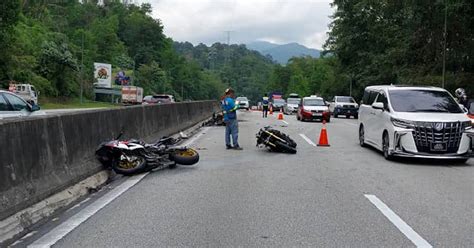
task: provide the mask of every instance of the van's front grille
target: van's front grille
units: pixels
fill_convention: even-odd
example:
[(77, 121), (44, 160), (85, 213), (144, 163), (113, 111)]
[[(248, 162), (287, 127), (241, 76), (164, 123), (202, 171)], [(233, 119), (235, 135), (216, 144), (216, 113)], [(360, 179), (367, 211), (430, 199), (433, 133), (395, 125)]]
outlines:
[(415, 143), (419, 152), (432, 153), (442, 154), (445, 153), (455, 153), (458, 151), (463, 133), (465, 128), (464, 123), (460, 122), (415, 122), (415, 129), (413, 133)]

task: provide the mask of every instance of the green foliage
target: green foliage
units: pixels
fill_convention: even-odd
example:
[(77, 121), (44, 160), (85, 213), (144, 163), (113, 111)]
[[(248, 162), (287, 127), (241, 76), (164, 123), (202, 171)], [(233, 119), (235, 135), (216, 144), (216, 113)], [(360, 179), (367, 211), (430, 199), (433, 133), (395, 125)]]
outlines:
[(175, 51), (172, 46), (173, 41), (163, 34), (163, 27), (160, 21), (151, 17), (151, 4), (143, 4), (139, 6), (122, 4), (118, 1), (105, 1), (105, 5), (98, 5), (93, 1), (87, 1), (83, 4), (76, 0), (60, 1), (37, 1), (11, 0), (0, 3), (0, 58), (0, 81), (4, 87), (12, 80), (34, 84), (41, 92), (42, 96), (65, 97), (74, 97), (79, 94), (80, 82), (84, 82), (86, 96), (91, 96), (93, 82), (93, 62), (111, 63), (115, 71), (122, 69), (132, 76), (132, 82), (144, 88), (145, 94), (160, 93), (174, 94), (177, 99), (216, 99), (224, 89), (221, 78), (205, 70), (195, 60), (186, 60)]
[(474, 78), (474, 35), (472, 23), (474, 23), (474, 7), (471, 0), (419, 1), (381, 1), (359, 0), (348, 1), (344, 0), (334, 0), (333, 5), (336, 9), (331, 26), (331, 32), (325, 46), (340, 62), (338, 69), (345, 77), (353, 79), (359, 96), (365, 86), (376, 84), (404, 84), (441, 86), (442, 79), (444, 32), (444, 15), (446, 9), (447, 15), (446, 85), (448, 89), (453, 90), (458, 87), (467, 87), (474, 93), (474, 86), (472, 82)]

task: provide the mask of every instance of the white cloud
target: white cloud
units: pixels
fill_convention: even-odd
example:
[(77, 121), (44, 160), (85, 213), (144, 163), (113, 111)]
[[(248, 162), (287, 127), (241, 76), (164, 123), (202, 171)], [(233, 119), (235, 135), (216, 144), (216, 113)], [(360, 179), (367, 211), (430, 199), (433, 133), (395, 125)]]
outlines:
[(149, 0), (153, 7), (153, 16), (162, 20), (165, 30), (165, 34), (178, 41), (189, 41), (195, 44), (200, 43), (211, 44), (215, 42), (226, 42), (226, 30), (231, 30), (231, 43), (246, 43), (258, 40), (265, 40), (280, 43), (298, 42), (307, 46), (320, 49), (324, 41), (331, 15), (333, 11), (330, 6), (330, 0)]

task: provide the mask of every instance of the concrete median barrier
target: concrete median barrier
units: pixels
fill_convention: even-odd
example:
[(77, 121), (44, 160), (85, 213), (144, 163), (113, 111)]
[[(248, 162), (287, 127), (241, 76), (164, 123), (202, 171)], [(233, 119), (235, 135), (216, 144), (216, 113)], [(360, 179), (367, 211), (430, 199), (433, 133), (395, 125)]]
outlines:
[(166, 135), (170, 135), (190, 127), (211, 116), (219, 107), (216, 101), (201, 101), (161, 105), (136, 106), (112, 109), (95, 110), (7, 121), (0, 123), (0, 221), (26, 208), (93, 175), (104, 168), (95, 160), (94, 152), (99, 143), (113, 138), (123, 130), (126, 138), (140, 138), (150, 141)]

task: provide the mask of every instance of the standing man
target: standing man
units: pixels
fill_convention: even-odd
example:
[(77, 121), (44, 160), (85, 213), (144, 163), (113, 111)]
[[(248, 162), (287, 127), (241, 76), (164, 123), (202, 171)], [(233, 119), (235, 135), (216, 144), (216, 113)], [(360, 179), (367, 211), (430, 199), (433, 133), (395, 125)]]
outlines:
[[(234, 98), (235, 98), (234, 89), (228, 88), (225, 92), (222, 102), (222, 106), (224, 115), (224, 121), (226, 125), (225, 136), (226, 148), (228, 149), (243, 150), (239, 145), (238, 140), (238, 129), (237, 112), (238, 106), (236, 106)], [(232, 144), (230, 143), (232, 138)]]
[(267, 114), (269, 109), (269, 98), (266, 92), (264, 96), (262, 99), (262, 112), (263, 116), (262, 116), (263, 118), (267, 118)]

